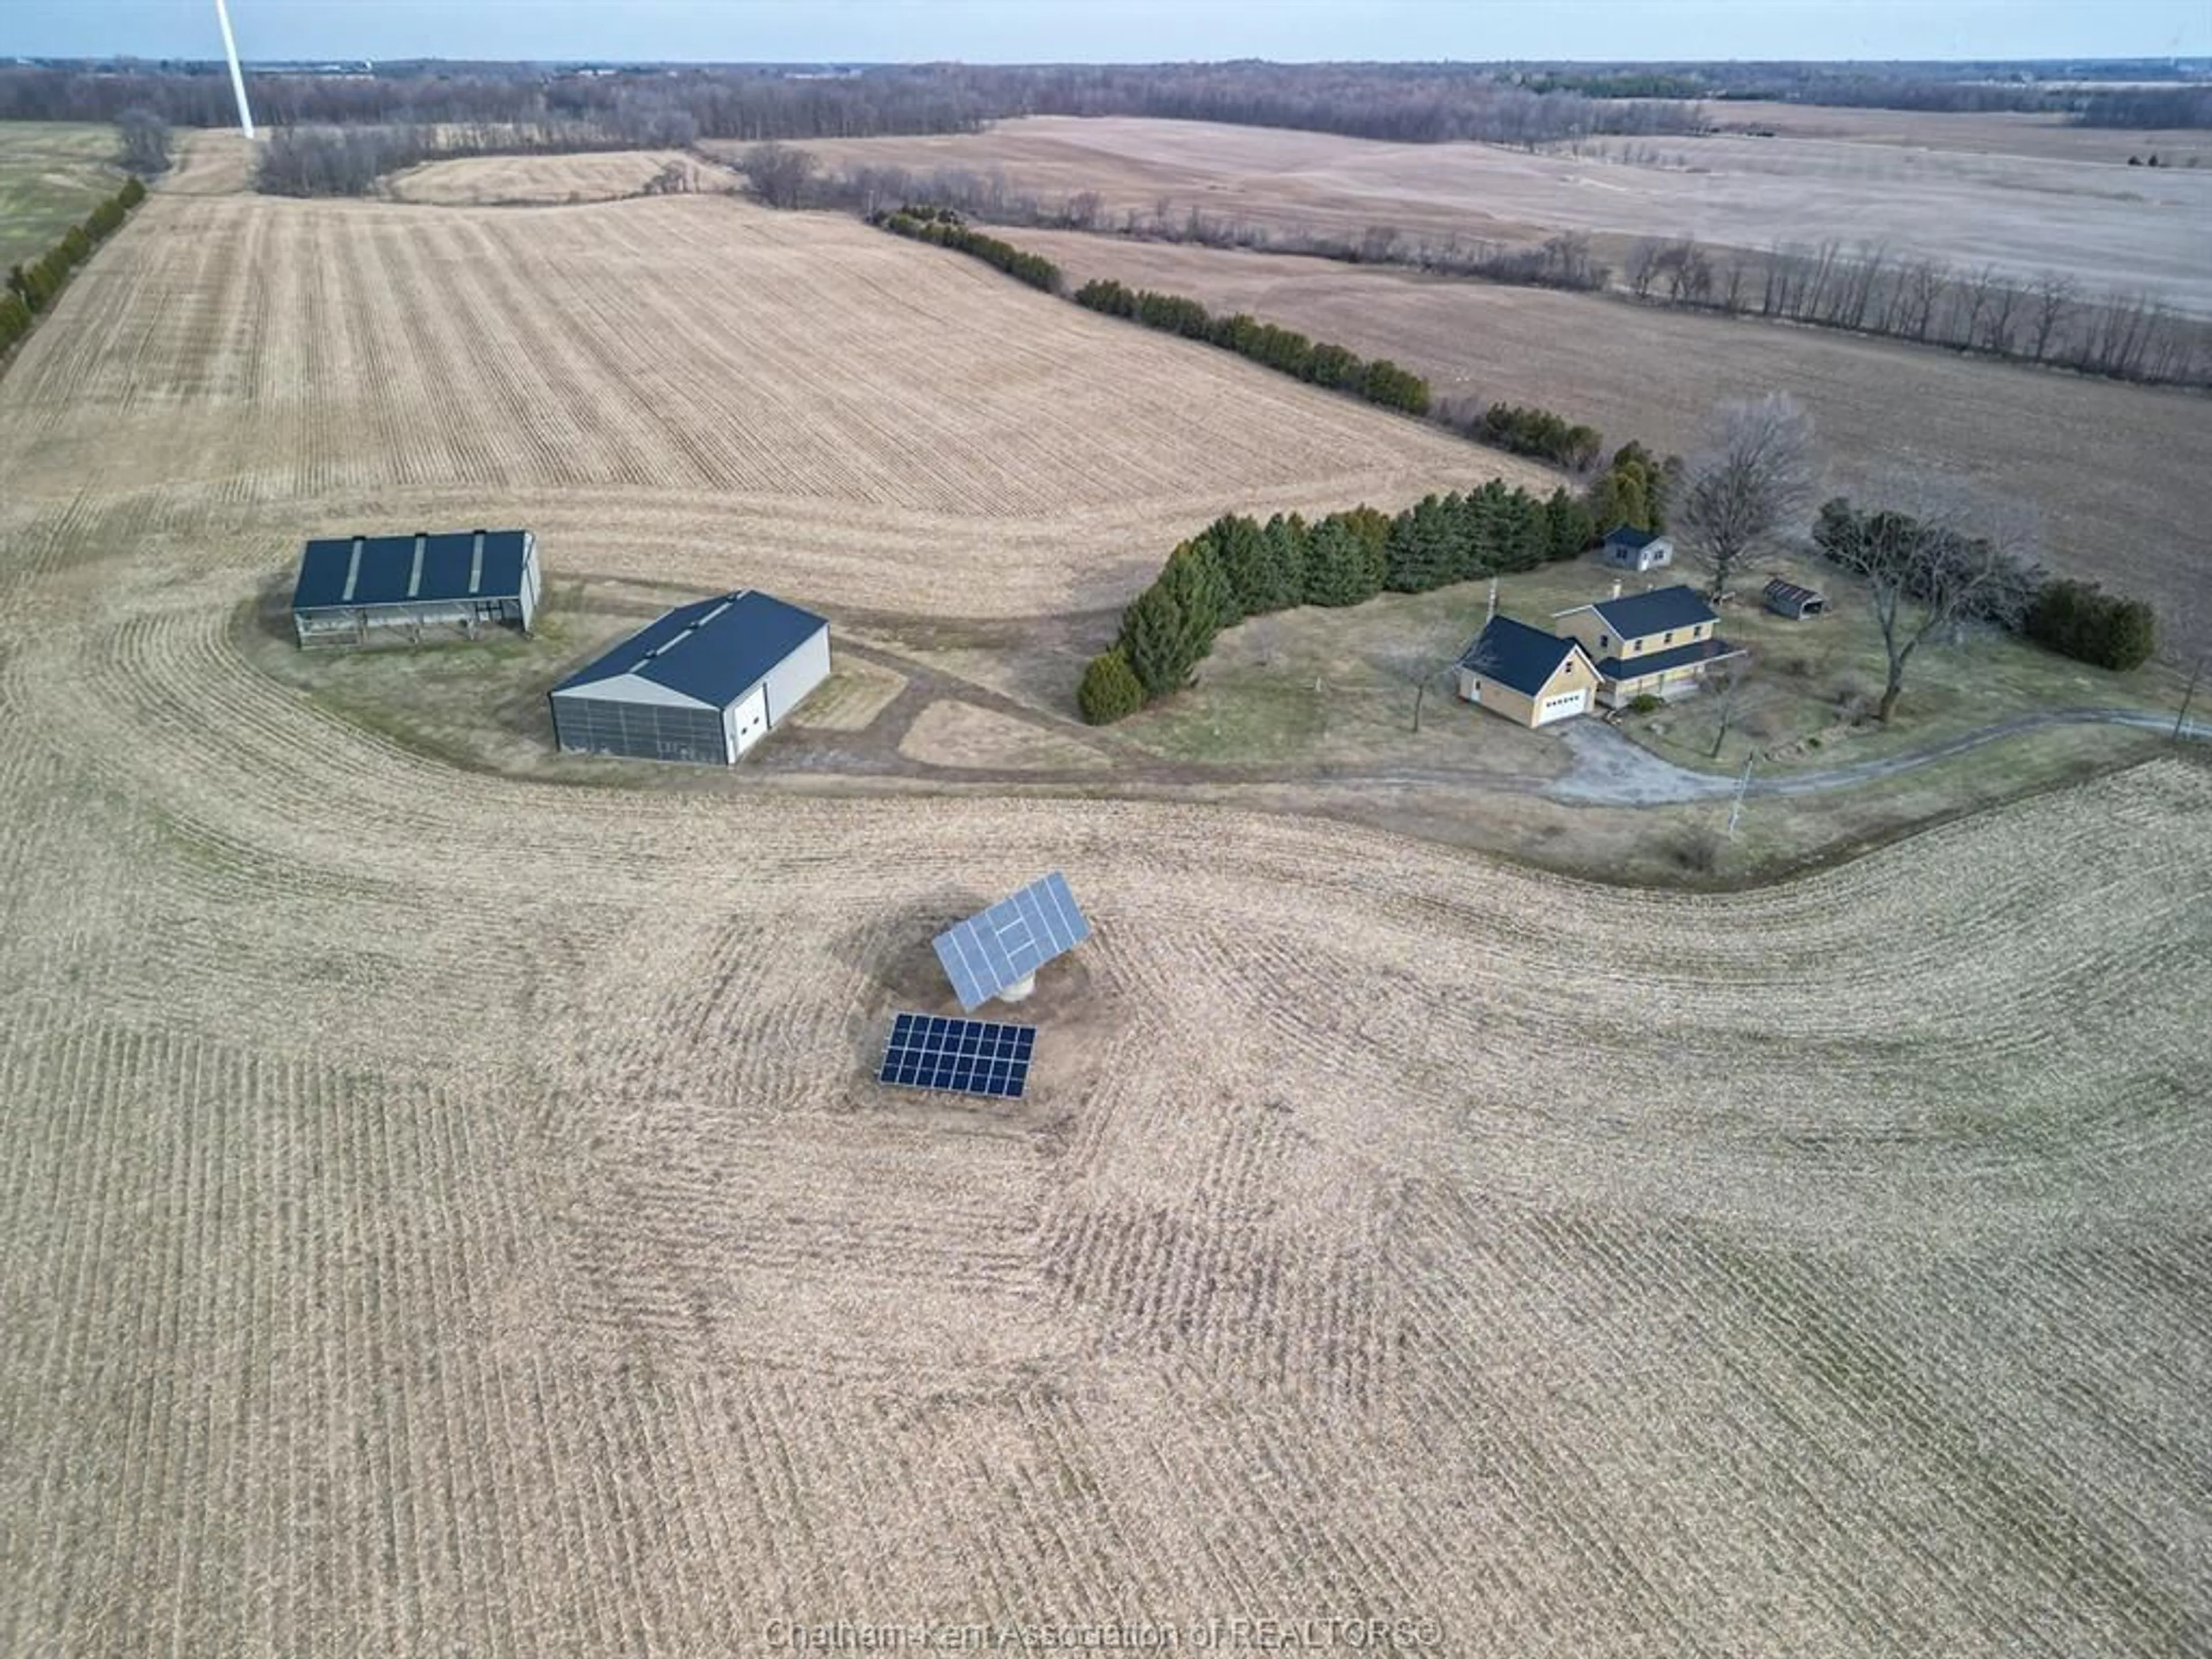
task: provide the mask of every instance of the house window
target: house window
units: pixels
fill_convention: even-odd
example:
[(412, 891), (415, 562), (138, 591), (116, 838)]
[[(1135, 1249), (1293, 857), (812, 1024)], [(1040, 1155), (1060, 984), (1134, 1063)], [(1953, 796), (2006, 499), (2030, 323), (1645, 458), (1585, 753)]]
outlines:
[(1597, 643), (1601, 650), (1607, 648), (1609, 644), (1609, 635), (1601, 632)]
[(1668, 631), (1663, 635), (1662, 643), (1671, 644), (1673, 637), (1673, 631)]

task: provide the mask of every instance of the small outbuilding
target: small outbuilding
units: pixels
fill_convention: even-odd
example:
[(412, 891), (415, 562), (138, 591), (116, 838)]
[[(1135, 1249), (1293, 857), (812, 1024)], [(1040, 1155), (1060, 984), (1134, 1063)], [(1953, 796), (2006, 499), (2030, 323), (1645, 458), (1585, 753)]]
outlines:
[(1825, 596), (1817, 591), (1776, 577), (1766, 583), (1763, 595), (1765, 608), (1770, 611), (1792, 620), (1802, 620), (1825, 614), (1827, 602)]
[(733, 764), (828, 678), (830, 669), (829, 625), (823, 618), (763, 592), (745, 590), (678, 607), (566, 679), (549, 694), (556, 741), (562, 751), (705, 763)]
[(1601, 550), (1603, 562), (1612, 567), (1642, 573), (1671, 565), (1674, 550), (1671, 540), (1659, 534), (1623, 525), (1612, 529), (1604, 538)]
[(303, 550), (291, 607), (299, 645), (368, 646), (478, 638), (487, 627), (511, 627), (530, 634), (542, 588), (535, 538), (526, 530), (472, 532), (324, 538), (309, 541)]
[(1600, 676), (1582, 643), (1504, 617), (1494, 617), (1456, 661), (1459, 696), (1531, 729), (1590, 712)]

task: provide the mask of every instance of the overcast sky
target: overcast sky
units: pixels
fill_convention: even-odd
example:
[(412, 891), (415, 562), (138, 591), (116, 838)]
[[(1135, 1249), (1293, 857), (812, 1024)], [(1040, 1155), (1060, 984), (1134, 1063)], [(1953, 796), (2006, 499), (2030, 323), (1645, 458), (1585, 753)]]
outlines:
[[(443, 58), (618, 60), (1118, 62), (1262, 58), (1281, 60), (1504, 59), (1960, 58), (2212, 55), (2212, 0), (229, 0), (240, 52), (248, 59)], [(0, 0), (0, 55), (215, 58), (221, 51), (212, 0)]]

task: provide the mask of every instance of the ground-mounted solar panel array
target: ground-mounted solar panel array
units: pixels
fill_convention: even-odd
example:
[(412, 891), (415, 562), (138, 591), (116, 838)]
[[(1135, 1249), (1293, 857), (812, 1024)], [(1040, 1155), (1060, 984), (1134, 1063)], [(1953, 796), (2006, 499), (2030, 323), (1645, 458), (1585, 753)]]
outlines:
[(896, 1013), (878, 1080), (895, 1085), (1005, 1098), (1022, 1097), (1034, 1053), (1036, 1027), (906, 1012)]
[(1089, 938), (1091, 931), (1062, 875), (1057, 870), (936, 937), (933, 946), (963, 1009), (969, 1012), (1033, 975), (1040, 967)]

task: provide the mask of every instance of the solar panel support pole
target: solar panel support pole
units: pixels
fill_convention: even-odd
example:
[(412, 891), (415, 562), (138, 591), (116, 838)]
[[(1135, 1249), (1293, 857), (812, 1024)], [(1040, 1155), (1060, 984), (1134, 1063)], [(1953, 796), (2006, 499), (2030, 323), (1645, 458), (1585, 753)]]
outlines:
[(1007, 986), (998, 993), (997, 1000), (1007, 1003), (1018, 1003), (1026, 1000), (1033, 994), (1036, 988), (1036, 975), (1032, 973)]

